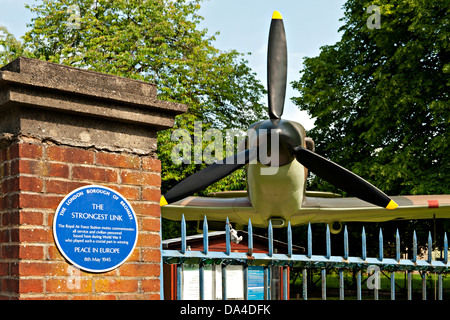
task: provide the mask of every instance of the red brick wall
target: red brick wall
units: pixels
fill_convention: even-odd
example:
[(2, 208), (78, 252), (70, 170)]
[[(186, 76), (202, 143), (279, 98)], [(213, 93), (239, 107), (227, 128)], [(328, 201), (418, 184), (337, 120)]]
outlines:
[[(159, 299), (160, 285), (160, 209), (159, 205), (160, 191), (160, 162), (150, 157), (133, 154), (115, 153), (96, 150), (54, 145), (34, 139), (23, 138), (0, 149), (0, 299)], [(54, 214), (59, 203), (68, 193), (77, 188), (89, 184), (104, 185), (121, 193), (132, 204), (138, 219), (139, 233), (137, 246), (128, 261), (115, 270), (100, 274), (92, 274), (74, 269), (60, 254), (54, 242), (52, 227)]]

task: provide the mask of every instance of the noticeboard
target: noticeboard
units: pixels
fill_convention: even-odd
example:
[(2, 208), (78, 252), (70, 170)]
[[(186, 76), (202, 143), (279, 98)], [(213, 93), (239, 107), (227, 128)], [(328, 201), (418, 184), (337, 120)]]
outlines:
[(138, 238), (138, 226), (136, 216), (130, 203), (119, 193), (107, 187), (95, 185), (91, 185), (76, 189), (66, 196), (59, 205), (56, 211), (53, 223), (53, 233), (56, 245), (64, 257), (75, 266), (85, 271), (97, 273), (113, 270), (125, 262), (133, 252)]
[(251, 300), (264, 300), (264, 267), (258, 266), (251, 266), (249, 267), (248, 268), (248, 299)]

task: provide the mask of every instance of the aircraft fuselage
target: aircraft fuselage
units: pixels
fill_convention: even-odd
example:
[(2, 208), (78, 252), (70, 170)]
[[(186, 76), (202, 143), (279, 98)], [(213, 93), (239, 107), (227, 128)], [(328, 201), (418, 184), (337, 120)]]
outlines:
[(248, 195), (253, 207), (254, 207), (264, 220), (281, 221), (288, 221), (292, 215), (298, 212), (304, 199), (307, 174), (307, 169), (296, 160), (292, 154), (292, 148), (296, 146), (306, 146), (305, 139), (305, 131), (302, 125), (296, 122), (279, 119), (271, 119), (256, 123), (249, 128), (255, 130), (258, 140), (258, 148), (263, 148), (263, 150), (259, 150), (257, 163), (251, 163), (247, 165), (247, 175)]

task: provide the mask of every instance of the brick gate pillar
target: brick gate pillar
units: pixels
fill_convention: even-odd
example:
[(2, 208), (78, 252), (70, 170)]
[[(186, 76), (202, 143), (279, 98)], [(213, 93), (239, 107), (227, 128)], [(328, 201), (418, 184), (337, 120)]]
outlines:
[[(0, 299), (160, 299), (160, 294), (160, 185), (160, 163), (156, 156), (156, 132), (173, 126), (175, 116), (188, 110), (185, 105), (157, 100), (155, 85), (143, 82), (26, 58), (20, 58), (0, 69)], [(134, 251), (126, 262), (112, 271), (97, 274), (80, 271), (69, 264), (59, 252), (53, 237), (52, 222), (59, 203), (67, 194), (79, 187), (91, 184), (103, 185), (118, 191), (132, 204), (138, 220), (138, 242)]]

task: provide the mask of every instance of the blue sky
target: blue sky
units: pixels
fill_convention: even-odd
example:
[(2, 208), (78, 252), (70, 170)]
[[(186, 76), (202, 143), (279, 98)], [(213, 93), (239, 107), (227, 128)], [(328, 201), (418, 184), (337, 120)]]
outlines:
[[(288, 54), (288, 81), (298, 80), (304, 56), (310, 57), (319, 55), (320, 46), (334, 44), (340, 39), (340, 35), (337, 31), (342, 23), (338, 20), (343, 17), (342, 7), (346, 0), (205, 0), (199, 13), (205, 18), (201, 24), (201, 28), (207, 28), (210, 34), (221, 31), (214, 46), (222, 50), (228, 50), (235, 49), (240, 52), (245, 53), (251, 52), (252, 54), (245, 57), (249, 62), (250, 67), (256, 72), (259, 79), (266, 85), (266, 60), (268, 35), (273, 10), (279, 11), (283, 17), (287, 36)], [(4, 25), (17, 37), (23, 36), (27, 29), (26, 25), (30, 22), (33, 15), (24, 7), (25, 3), (34, 4), (36, 0), (0, 0), (0, 25)], [(305, 112), (300, 112), (296, 106), (291, 103), (290, 98), (299, 94), (288, 85), (287, 96), (283, 118), (296, 121), (302, 123), (307, 130), (313, 127), (313, 122)]]

